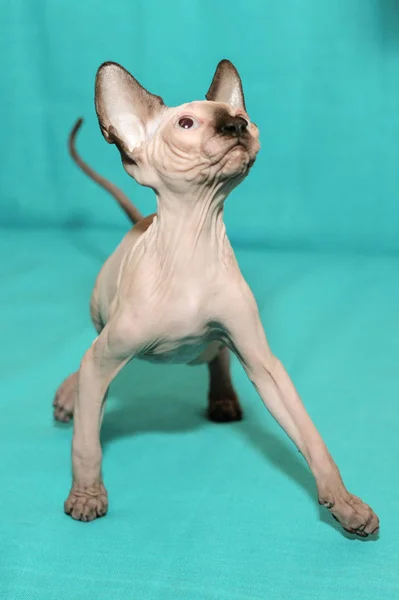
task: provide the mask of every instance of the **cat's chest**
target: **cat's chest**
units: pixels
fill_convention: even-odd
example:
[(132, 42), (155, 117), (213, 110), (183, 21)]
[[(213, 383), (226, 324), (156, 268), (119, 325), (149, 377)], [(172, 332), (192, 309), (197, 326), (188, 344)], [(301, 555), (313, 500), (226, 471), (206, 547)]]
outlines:
[(212, 345), (220, 339), (220, 333), (216, 328), (208, 324), (200, 326), (192, 322), (185, 323), (179, 320), (166, 323), (163, 327), (159, 328), (156, 335), (150, 338), (139, 357), (152, 362), (187, 364), (195, 361), (206, 352), (207, 348)]
[(221, 339), (221, 330), (214, 318), (211, 303), (195, 295), (183, 295), (176, 299), (171, 304), (165, 303), (162, 309), (158, 314), (154, 322), (153, 334), (149, 338), (143, 353), (146, 359), (158, 362), (188, 363), (196, 360), (206, 349), (210, 344)]

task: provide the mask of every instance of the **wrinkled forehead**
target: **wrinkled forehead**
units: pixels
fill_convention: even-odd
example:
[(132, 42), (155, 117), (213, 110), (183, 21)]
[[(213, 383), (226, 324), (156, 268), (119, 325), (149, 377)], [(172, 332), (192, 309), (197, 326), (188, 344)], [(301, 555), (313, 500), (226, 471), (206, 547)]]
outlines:
[(226, 103), (216, 102), (205, 100), (203, 101), (193, 101), (171, 109), (169, 109), (169, 118), (174, 118), (178, 116), (195, 116), (200, 119), (212, 121), (223, 113), (227, 115), (233, 116), (237, 114), (243, 114), (244, 111), (237, 109)]

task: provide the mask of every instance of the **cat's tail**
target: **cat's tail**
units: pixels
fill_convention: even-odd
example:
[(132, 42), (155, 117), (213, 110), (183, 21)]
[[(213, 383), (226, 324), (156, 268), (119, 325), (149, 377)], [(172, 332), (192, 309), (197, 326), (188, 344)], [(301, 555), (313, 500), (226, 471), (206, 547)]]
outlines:
[(93, 170), (87, 163), (82, 160), (77, 151), (75, 145), (76, 137), (83, 123), (83, 119), (79, 118), (76, 122), (70, 133), (68, 143), (70, 155), (77, 165), (92, 179), (98, 184), (105, 189), (115, 198), (119, 205), (134, 225), (143, 218), (137, 208), (132, 204), (127, 196), (115, 185), (110, 181)]

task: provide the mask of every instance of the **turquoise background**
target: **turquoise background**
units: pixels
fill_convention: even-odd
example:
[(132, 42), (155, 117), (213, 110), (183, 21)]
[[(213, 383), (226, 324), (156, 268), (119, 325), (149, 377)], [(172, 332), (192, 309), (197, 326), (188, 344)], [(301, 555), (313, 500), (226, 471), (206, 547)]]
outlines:
[[(278, 0), (238, 3), (206, 0), (188, 1), (1, 0), (0, 11), (2, 146), (0, 165), (0, 305), (2, 344), (0, 367), (2, 417), (0, 421), (0, 599), (13, 600), (399, 600), (398, 442), (399, 342), (399, 3), (395, 0)], [(78, 141), (82, 155), (97, 169), (124, 188), (145, 214), (155, 208), (151, 192), (139, 188), (123, 171), (115, 148), (106, 144), (99, 131), (92, 102), (95, 71), (104, 60), (118, 61), (170, 105), (204, 97), (219, 59), (232, 59), (242, 74), (248, 110), (261, 129), (262, 150), (251, 175), (226, 203), (226, 221), (243, 273), (254, 291), (272, 349), (283, 361), (340, 468), (349, 490), (368, 501), (382, 519), (379, 540), (350, 539), (317, 504), (313, 480), (291, 443), (266, 412), (235, 359), (232, 373), (247, 416), (242, 423), (220, 427), (204, 420), (207, 381), (205, 368), (165, 367), (133, 363), (113, 383), (103, 429), (104, 473), (110, 497), (110, 513), (92, 524), (76, 523), (64, 516), (61, 507), (69, 489), (71, 427), (57, 427), (52, 423), (51, 402), (59, 382), (76, 367), (94, 335), (88, 316), (89, 296), (98, 270), (130, 225), (111, 199), (73, 165), (65, 149), (68, 132), (78, 115), (87, 119)]]
[(120, 62), (154, 93), (161, 94), (170, 106), (195, 98), (203, 99), (218, 61), (225, 56), (235, 62), (243, 78), (248, 109), (253, 120), (259, 124), (263, 147), (252, 177), (232, 196), (226, 218), (232, 237), (276, 245), (286, 244), (398, 250), (399, 124), (399, 12), (397, 0), (291, 0), (262, 2), (253, 0), (243, 5), (211, 0), (159, 2), (154, 0), (78, 1), (3, 0), (0, 7), (2, 72), (3, 155), (0, 166), (2, 189), (1, 220), (5, 225), (125, 225), (124, 219), (102, 191), (78, 172), (66, 155), (66, 135), (79, 114), (87, 119), (78, 144), (83, 154), (99, 170), (124, 187), (146, 213), (154, 208), (151, 192), (139, 189), (122, 170), (117, 152), (102, 140), (93, 108), (93, 85), (96, 69), (105, 59)]

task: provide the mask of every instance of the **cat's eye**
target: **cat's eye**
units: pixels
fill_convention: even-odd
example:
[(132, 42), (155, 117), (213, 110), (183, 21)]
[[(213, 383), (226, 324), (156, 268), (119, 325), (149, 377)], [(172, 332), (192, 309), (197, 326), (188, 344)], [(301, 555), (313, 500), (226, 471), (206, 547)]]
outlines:
[(193, 129), (197, 128), (199, 126), (199, 122), (195, 119), (193, 117), (187, 116), (183, 116), (178, 120), (177, 124), (178, 128), (186, 130)]

